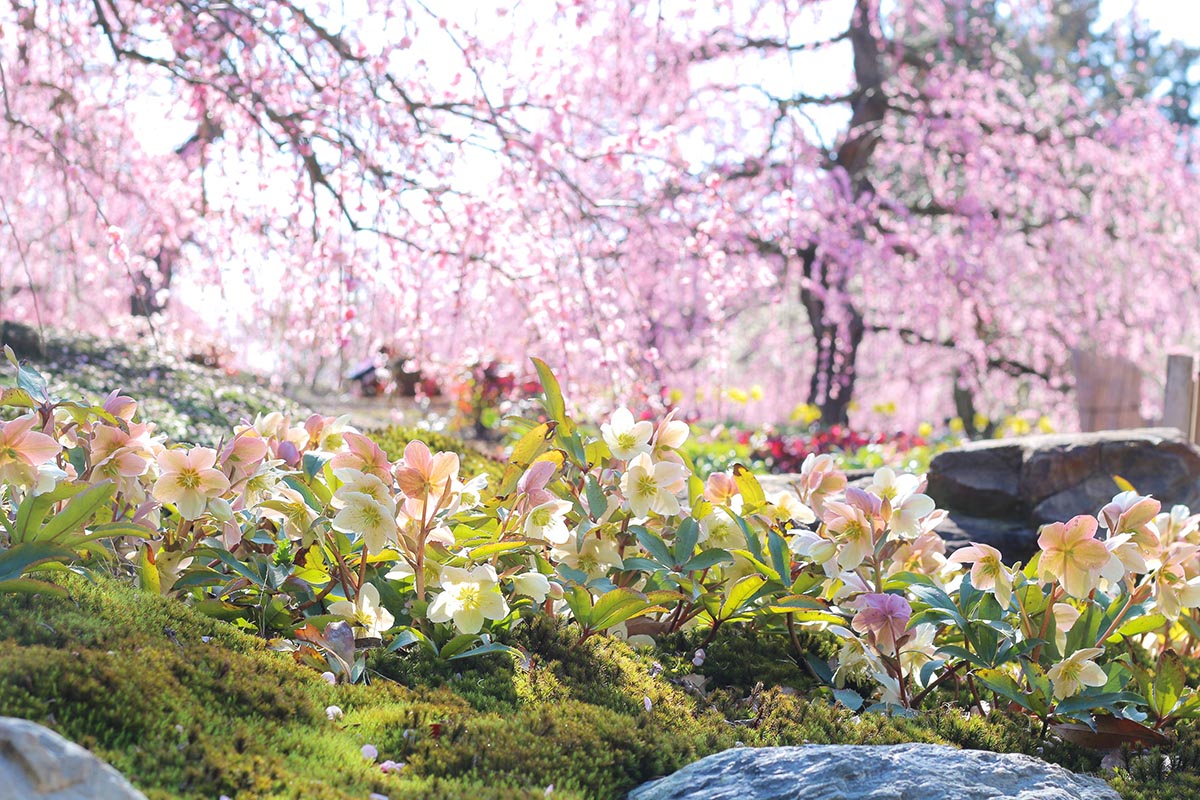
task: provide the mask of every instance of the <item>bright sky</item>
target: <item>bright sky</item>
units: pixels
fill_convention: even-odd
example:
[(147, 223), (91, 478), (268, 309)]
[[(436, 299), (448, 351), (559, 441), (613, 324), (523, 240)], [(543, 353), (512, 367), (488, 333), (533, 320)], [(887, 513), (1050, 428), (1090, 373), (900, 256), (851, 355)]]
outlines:
[(1105, 0), (1103, 7), (1105, 22), (1126, 16), (1132, 7), (1136, 6), (1138, 13), (1149, 22), (1150, 27), (1164, 32), (1168, 38), (1179, 39), (1188, 44), (1200, 44), (1200, 3), (1195, 0)]

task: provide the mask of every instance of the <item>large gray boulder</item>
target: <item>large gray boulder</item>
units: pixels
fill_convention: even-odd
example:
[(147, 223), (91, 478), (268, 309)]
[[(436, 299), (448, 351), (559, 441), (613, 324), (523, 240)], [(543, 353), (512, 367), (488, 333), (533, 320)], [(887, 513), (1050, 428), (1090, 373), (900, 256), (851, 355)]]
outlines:
[(704, 758), (663, 779), (643, 785), (629, 794), (629, 800), (1001, 800), (1119, 800), (1119, 795), (1101, 779), (1079, 775), (1028, 756), (959, 749), (941, 745), (905, 744), (885, 746), (812, 745), (799, 747), (736, 748)]
[(1081, 514), (1096, 514), (1119, 490), (1112, 476), (1121, 476), (1143, 494), (1153, 494), (1167, 509), (1176, 504), (1200, 507), (1200, 450), (1175, 428), (1150, 428), (1067, 435), (1045, 435), (976, 442), (938, 454), (930, 464), (927, 493), (952, 516), (939, 530), (952, 546), (972, 540), (994, 545), (1010, 560), (1026, 560), (1036, 548), (1037, 528)]
[(23, 719), (0, 717), (0, 800), (146, 800), (145, 796), (137, 790), (113, 768), (95, 757), (90, 752), (47, 728)]

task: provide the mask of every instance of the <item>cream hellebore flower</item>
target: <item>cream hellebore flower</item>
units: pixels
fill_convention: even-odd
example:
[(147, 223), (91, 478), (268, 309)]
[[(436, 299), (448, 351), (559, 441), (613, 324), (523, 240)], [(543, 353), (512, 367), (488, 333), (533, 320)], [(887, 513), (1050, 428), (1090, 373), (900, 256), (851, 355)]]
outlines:
[(686, 478), (686, 468), (678, 464), (665, 461), (654, 463), (647, 453), (642, 453), (633, 458), (621, 480), (621, 489), (628, 500), (631, 511), (638, 517), (646, 517), (653, 511), (666, 516), (679, 514), (680, 504), (673, 490)]
[(1042, 551), (1039, 563), (1039, 577), (1044, 582), (1057, 579), (1069, 595), (1076, 597), (1085, 597), (1095, 586), (1100, 573), (1110, 560), (1110, 555), (1104, 543), (1094, 538), (1099, 524), (1095, 518), (1080, 514), (1065, 523), (1057, 522), (1043, 527), (1037, 542)]
[(623, 562), (615, 542), (591, 535), (585, 536), (582, 545), (578, 544), (577, 534), (573, 531), (567, 542), (560, 548), (556, 548), (551, 551), (551, 560), (587, 574), (590, 579), (607, 575), (610, 569), (622, 567)]
[(771, 506), (766, 513), (777, 523), (793, 523), (799, 525), (806, 525), (816, 521), (816, 516), (812, 509), (803, 503), (794, 491), (783, 490), (766, 496)]
[(335, 496), (343, 505), (331, 521), (332, 529), (349, 534), (360, 534), (369, 551), (377, 553), (385, 549), (388, 541), (395, 541), (397, 534), (394, 508), (384, 504), (366, 492), (344, 491), (340, 488)]
[(1059, 700), (1067, 698), (1079, 693), (1087, 686), (1095, 687), (1104, 685), (1107, 681), (1107, 676), (1093, 659), (1104, 652), (1103, 648), (1096, 647), (1080, 649), (1049, 669), (1047, 675), (1053, 684), (1053, 696)]
[(0, 423), (0, 482), (25, 486), (33, 484), (37, 479), (37, 468), (55, 458), (63, 448), (50, 436), (33, 430), (36, 423), (34, 415), (26, 415), (5, 423)]
[(867, 490), (879, 497), (893, 502), (900, 498), (917, 493), (920, 486), (920, 478), (914, 475), (906, 473), (896, 473), (891, 467), (882, 467), (873, 474), (871, 486), (867, 486)]
[(948, 557), (948, 562), (973, 565), (970, 572), (971, 583), (977, 590), (991, 592), (1003, 609), (1008, 609), (1011, 600), (1013, 576), (1011, 572), (1002, 562), (1002, 554), (992, 546), (972, 542), (969, 546), (958, 549)]
[(708, 548), (735, 549), (746, 546), (745, 534), (726, 510), (722, 508), (715, 508), (700, 521), (699, 528), (698, 543)]
[(428, 608), (428, 618), (433, 622), (446, 622), (452, 620), (459, 633), (474, 634), (479, 632), (485, 619), (498, 620), (508, 615), (509, 608), (499, 590), (497, 574), (492, 566), (485, 564), (469, 570), (453, 567), (444, 567), (441, 572), (441, 591)]
[(837, 562), (838, 548), (836, 543), (809, 530), (800, 530), (793, 535), (788, 545), (792, 552), (804, 559), (820, 565), (828, 578), (833, 578), (838, 575), (839, 569)]
[(561, 545), (566, 543), (570, 537), (570, 533), (565, 522), (565, 514), (572, 509), (572, 504), (556, 498), (537, 506), (528, 512), (525, 518), (524, 527), (525, 535), (532, 539), (543, 540), (554, 545)]
[(654, 428), (650, 421), (635, 422), (632, 413), (626, 408), (621, 407), (614, 412), (609, 422), (601, 425), (602, 438), (609, 448), (614, 458), (627, 461), (641, 454), (649, 454), (651, 450), (651, 438), (654, 432)]
[(922, 521), (936, 511), (936, 504), (931, 498), (922, 493), (912, 493), (899, 496), (891, 501), (892, 511), (889, 523), (889, 528), (892, 533), (903, 538), (915, 538), (923, 532), (924, 528)]
[(182, 518), (193, 521), (202, 514), (209, 498), (218, 497), (230, 488), (230, 482), (222, 472), (214, 468), (217, 453), (212, 448), (194, 447), (186, 452), (182, 450), (163, 450), (157, 457), (160, 475), (152, 490), (153, 496), (161, 502), (174, 504)]
[(378, 590), (373, 584), (365, 583), (360, 589), (355, 602), (344, 600), (337, 601), (329, 605), (328, 610), (330, 614), (342, 617), (350, 621), (358, 638), (378, 638), (394, 625), (394, 616), (382, 607)]

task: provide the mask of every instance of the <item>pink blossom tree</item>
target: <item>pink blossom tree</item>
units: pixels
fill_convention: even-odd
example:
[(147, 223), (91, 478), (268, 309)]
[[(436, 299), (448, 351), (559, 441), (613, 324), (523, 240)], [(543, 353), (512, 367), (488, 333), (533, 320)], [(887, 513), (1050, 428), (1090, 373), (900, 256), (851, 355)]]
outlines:
[(807, 399), (831, 422), (847, 418), (855, 395), (901, 401), (914, 416), (935, 417), (970, 407), (997, 413), (1020, 403), (1060, 409), (1071, 387), (1070, 352), (1084, 347), (1130, 357), (1156, 371), (1163, 352), (1196, 326), (1197, 223), (1190, 144), (1146, 96), (1155, 82), (1110, 72), (1111, 85), (1095, 80), (1094, 59), (1062, 47), (1066, 29), (1031, 0), (1002, 17), (984, 0), (900, 0), (882, 17), (876, 0), (765, 0), (643, 5), (603, 0), (435, 7), (419, 2), (298, 2), (67, 0), (52, 4), (16, 0), (0, 13), (0, 237), (0, 316), (101, 330), (220, 337), (245, 361), (310, 379), (381, 339), (436, 373), (476, 356), (520, 362), (534, 352), (556, 365), (581, 396), (657, 397), (672, 389), (714, 411), (714, 389), (759, 383), (769, 387), (760, 414), (777, 417)]

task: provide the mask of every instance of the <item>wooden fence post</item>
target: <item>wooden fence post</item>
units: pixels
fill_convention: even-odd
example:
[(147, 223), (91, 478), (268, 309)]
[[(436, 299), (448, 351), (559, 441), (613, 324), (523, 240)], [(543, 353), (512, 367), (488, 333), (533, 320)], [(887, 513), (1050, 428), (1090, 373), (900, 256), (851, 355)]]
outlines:
[(1163, 427), (1176, 427), (1194, 439), (1195, 434), (1193, 405), (1195, 365), (1194, 358), (1188, 355), (1169, 355), (1168, 359), (1162, 423)]

